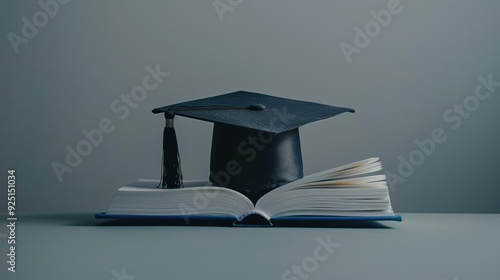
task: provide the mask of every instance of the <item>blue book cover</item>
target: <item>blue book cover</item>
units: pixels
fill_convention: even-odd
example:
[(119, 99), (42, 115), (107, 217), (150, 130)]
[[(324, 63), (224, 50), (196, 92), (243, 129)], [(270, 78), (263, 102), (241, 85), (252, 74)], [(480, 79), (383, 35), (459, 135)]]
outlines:
[(344, 222), (365, 222), (402, 221), (402, 215), (378, 216), (289, 216), (273, 218), (268, 220), (261, 216), (253, 215), (249, 215), (242, 219), (230, 216), (196, 215), (187, 216), (177, 215), (148, 215), (126, 214), (107, 214), (104, 212), (99, 212), (94, 216), (98, 219), (127, 220), (131, 221), (142, 220), (140, 221), (154, 220), (160, 222), (165, 225), (182, 226), (222, 226), (249, 227), (253, 226), (260, 227), (270, 226), (301, 227), (317, 226), (322, 227), (326, 227), (344, 225)]

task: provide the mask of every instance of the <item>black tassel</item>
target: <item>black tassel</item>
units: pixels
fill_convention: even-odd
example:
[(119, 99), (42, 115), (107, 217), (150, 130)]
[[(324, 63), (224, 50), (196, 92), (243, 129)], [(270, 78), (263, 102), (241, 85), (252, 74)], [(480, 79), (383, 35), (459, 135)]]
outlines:
[(166, 124), (163, 133), (163, 158), (162, 179), (161, 184), (163, 188), (181, 188), (183, 187), (181, 166), (178, 145), (175, 131), (173, 123), (174, 114), (170, 112), (165, 113)]

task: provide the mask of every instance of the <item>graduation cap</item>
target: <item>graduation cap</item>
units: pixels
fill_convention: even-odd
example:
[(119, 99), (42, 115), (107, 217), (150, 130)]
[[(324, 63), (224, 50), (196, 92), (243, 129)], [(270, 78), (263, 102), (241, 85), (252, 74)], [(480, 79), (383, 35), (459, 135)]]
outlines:
[(170, 105), (154, 109), (153, 113), (164, 113), (166, 120), (163, 137), (163, 159), (162, 178), (160, 184), (163, 188), (179, 188), (183, 186), (180, 159), (173, 121), (175, 115), (206, 121), (214, 123), (212, 139), (209, 180), (216, 185), (233, 189), (243, 193), (253, 200), (275, 188), (303, 177), (303, 166), (298, 128), (306, 124), (338, 115), (345, 112), (354, 113), (354, 109), (326, 105), (271, 96), (257, 93), (242, 91)]

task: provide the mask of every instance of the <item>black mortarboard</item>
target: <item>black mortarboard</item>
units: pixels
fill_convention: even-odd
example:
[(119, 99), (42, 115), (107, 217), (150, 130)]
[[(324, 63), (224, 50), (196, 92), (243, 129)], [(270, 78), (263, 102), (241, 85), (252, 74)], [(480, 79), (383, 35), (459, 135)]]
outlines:
[(345, 112), (354, 112), (354, 109), (326, 105), (271, 96), (257, 93), (240, 91), (212, 97), (175, 104), (154, 109), (153, 113), (165, 113), (166, 125), (164, 129), (162, 187), (177, 188), (182, 187), (182, 175), (176, 137), (173, 127), (173, 119), (175, 115), (206, 121), (214, 123), (212, 142), (209, 179), (212, 183), (240, 191), (254, 200), (270, 190), (303, 177), (303, 168), (298, 127), (316, 121), (332, 117)]

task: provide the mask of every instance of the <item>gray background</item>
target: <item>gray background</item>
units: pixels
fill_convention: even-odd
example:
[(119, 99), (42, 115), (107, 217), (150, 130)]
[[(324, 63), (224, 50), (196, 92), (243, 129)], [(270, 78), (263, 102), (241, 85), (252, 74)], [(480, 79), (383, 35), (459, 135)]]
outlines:
[[(362, 27), (373, 19), (369, 11), (386, 9), (388, 1), (250, 1), (246, 0), (219, 18), (211, 1), (73, 1), (61, 6), (59, 12), (15, 53), (7, 37), (9, 31), (21, 35), (22, 17), (32, 18), (33, 14), (41, 9), (37, 1), (3, 1), (0, 11), (1, 100), (0, 107), (1, 132), (0, 169), (6, 181), (6, 168), (17, 168), (18, 184), (18, 211), (39, 212), (104, 211), (116, 188), (139, 178), (159, 178), (163, 119), (150, 113), (151, 109), (163, 105), (235, 91), (241, 89), (285, 97), (355, 108), (358, 112), (304, 126), (301, 131), (305, 172), (310, 173), (373, 156), (380, 156), (386, 170), (398, 174), (399, 156), (406, 158), (417, 148), (413, 140), (428, 138), (434, 128), (442, 128), (448, 137), (405, 182), (394, 185), (391, 194), (396, 212), (500, 212), (497, 176), (500, 135), (499, 124), (500, 87), (455, 131), (443, 119), (443, 113), (474, 93), (479, 76), (487, 77), (491, 73), (494, 81), (500, 81), (499, 1), (401, 1), (402, 11), (364, 48), (347, 63), (339, 46), (342, 41), (353, 45), (354, 27)], [(186, 179), (202, 179), (207, 178), (212, 125), (203, 122), (179, 118), (176, 125)], [(74, 148), (84, 137), (81, 131), (95, 129), (102, 118), (111, 118), (116, 128), (70, 173), (66, 173), (60, 183), (50, 165), (54, 161), (64, 163), (66, 145)], [(141, 83), (147, 73), (144, 67), (157, 65), (170, 75), (122, 120), (109, 108), (112, 102)], [(0, 200), (5, 201), (6, 191), (1, 191)]]

